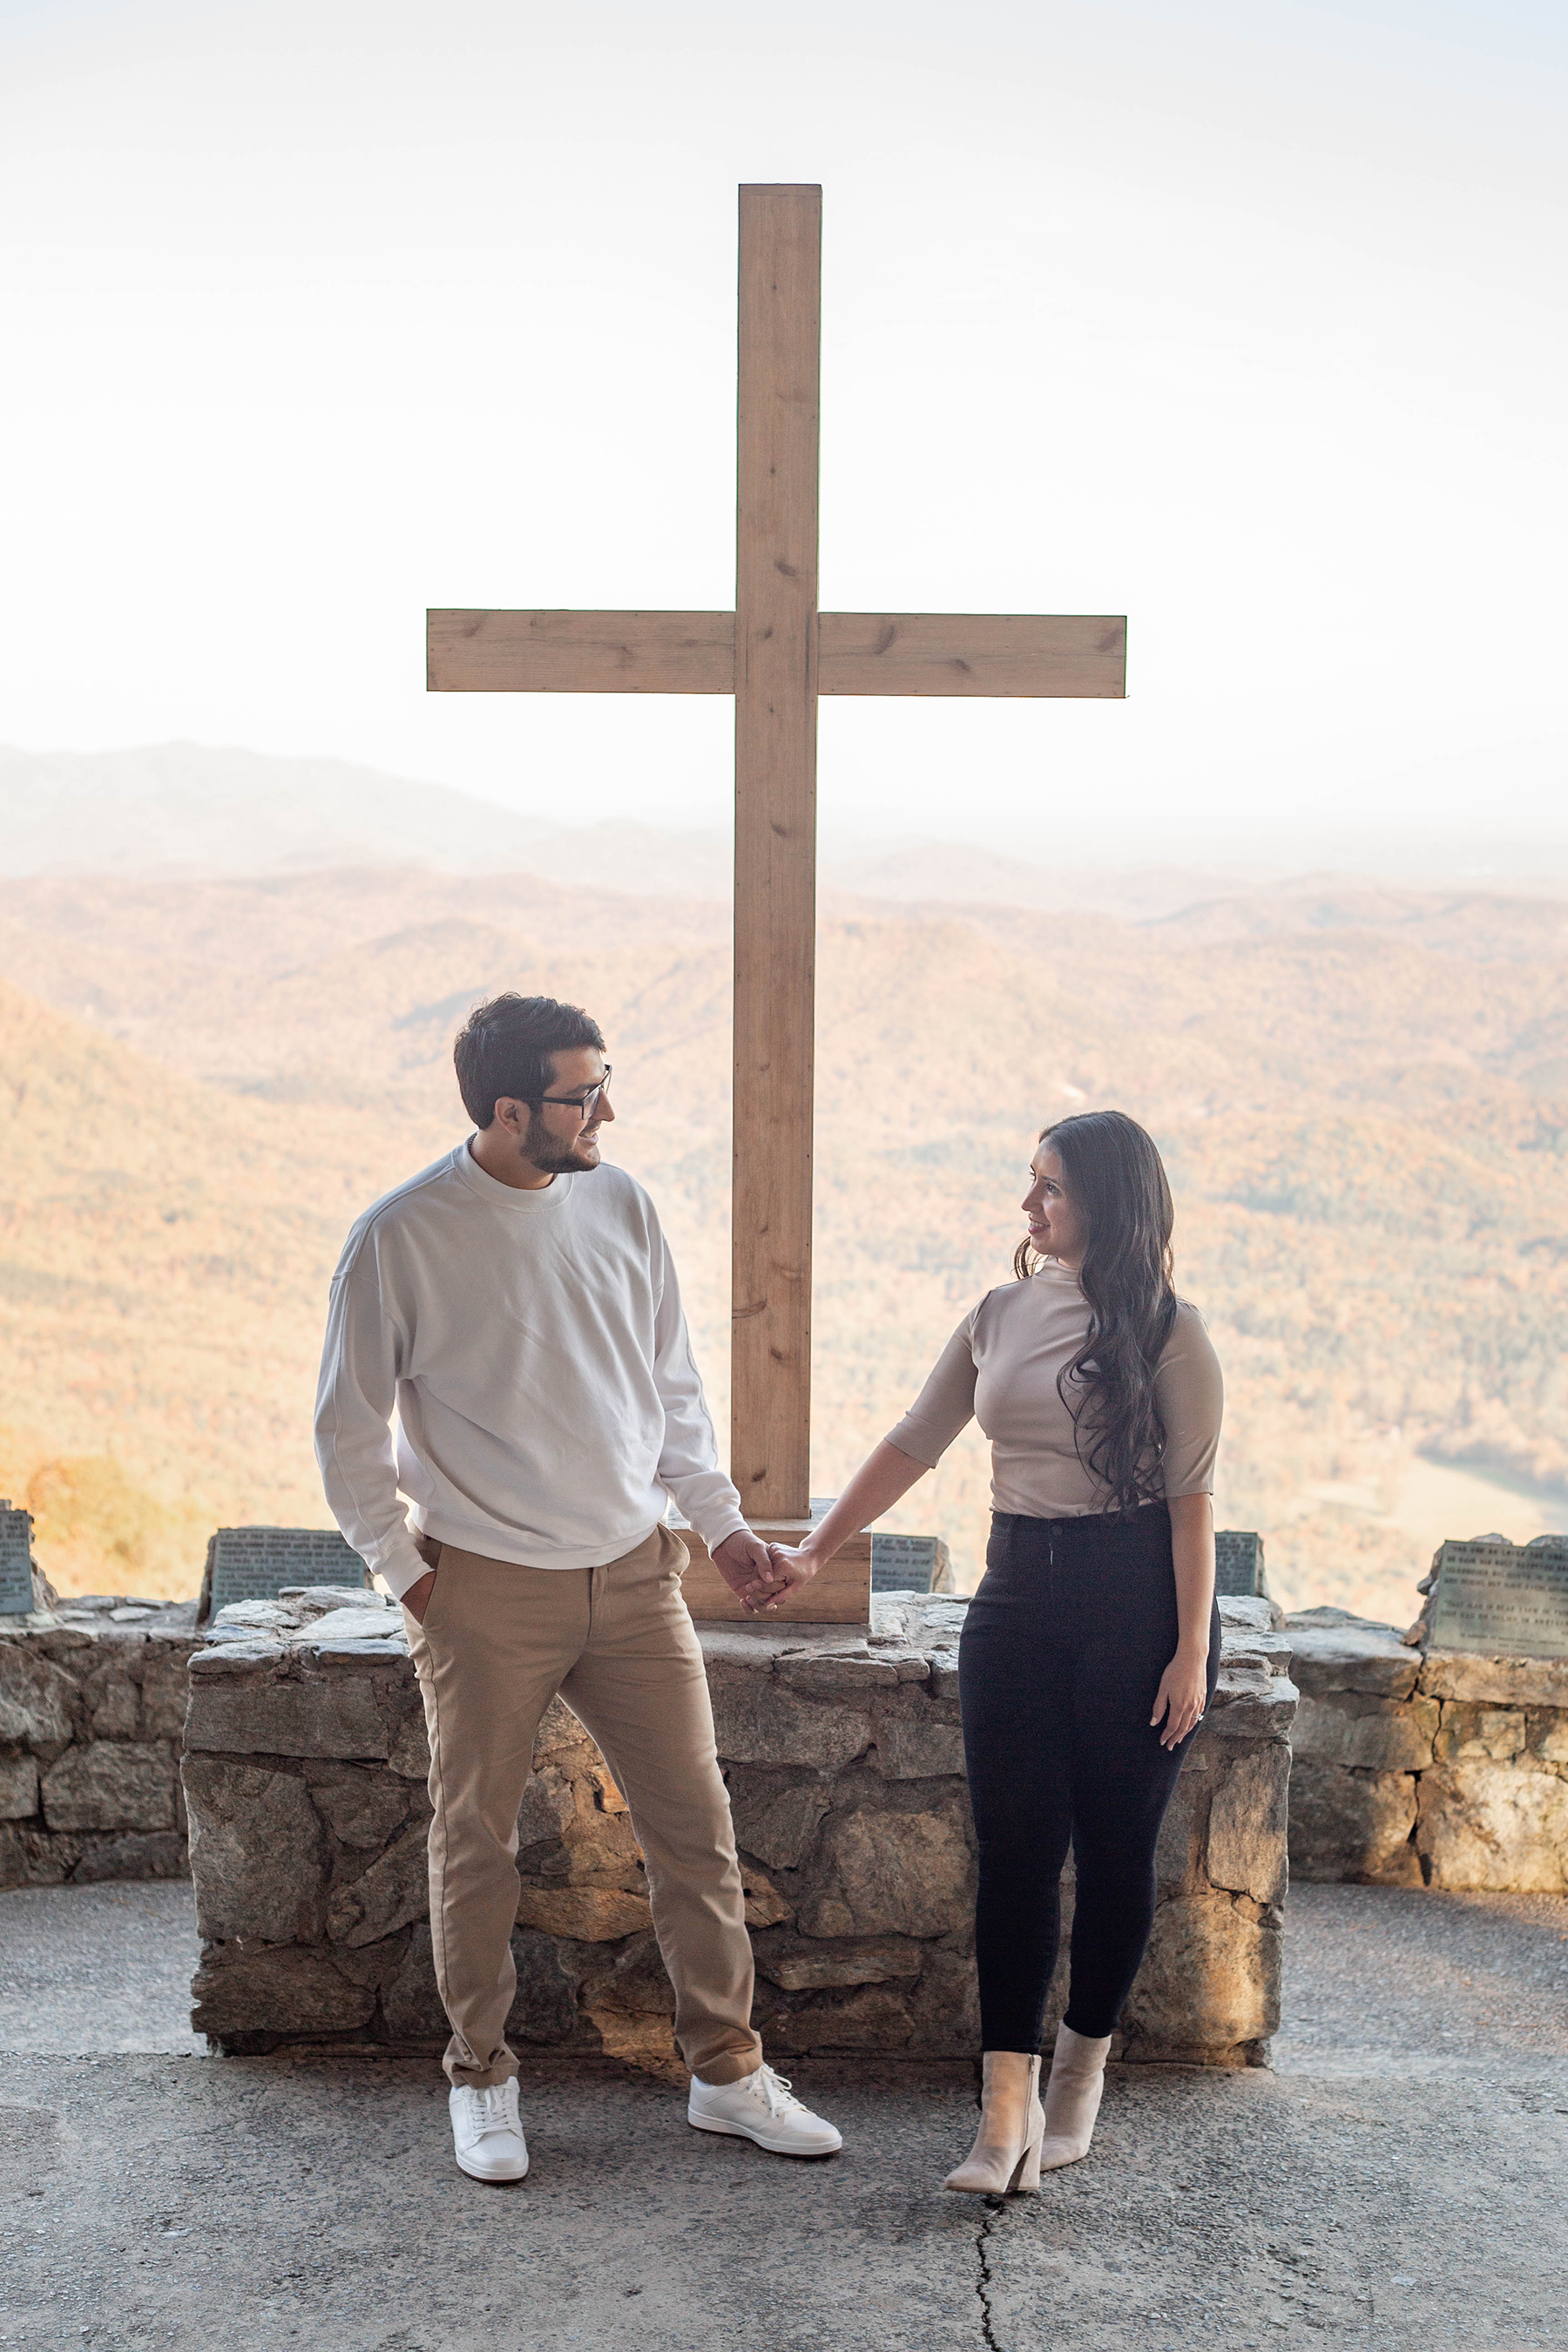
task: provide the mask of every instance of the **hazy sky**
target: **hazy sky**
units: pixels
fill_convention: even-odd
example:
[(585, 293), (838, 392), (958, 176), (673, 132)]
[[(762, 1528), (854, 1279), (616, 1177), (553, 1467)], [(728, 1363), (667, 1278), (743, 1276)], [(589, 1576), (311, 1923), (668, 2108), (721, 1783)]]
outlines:
[(822, 602), (828, 607), (1119, 611), (1131, 615), (1128, 705), (828, 703), (822, 713), (823, 809), (830, 824), (1050, 839), (1384, 805), (1367, 787), (1442, 760), (1448, 806), (1488, 821), (1545, 812), (1564, 737), (1566, 10), (1517, 0), (1135, 5), (799, 0), (785, 19), (743, 5), (295, 0), (0, 0), (0, 170), (5, 497), (0, 739), (43, 750), (195, 739), (346, 756), (550, 809), (711, 822), (730, 790), (727, 702), (425, 696), (421, 628), (426, 603), (721, 606), (732, 603), (734, 185), (740, 179), (820, 179), (826, 191)]

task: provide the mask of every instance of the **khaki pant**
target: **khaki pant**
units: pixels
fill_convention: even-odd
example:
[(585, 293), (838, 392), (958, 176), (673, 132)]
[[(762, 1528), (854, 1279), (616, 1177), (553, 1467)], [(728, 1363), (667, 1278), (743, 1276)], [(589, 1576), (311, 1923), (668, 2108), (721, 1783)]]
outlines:
[(420, 1553), (438, 1570), (422, 1627), (407, 1619), (431, 1745), (430, 1906), (436, 1975), (453, 2034), (443, 2063), (453, 2084), (484, 2088), (518, 2072), (503, 2032), (517, 1984), (510, 1944), (520, 1896), (517, 1822), (538, 1726), (551, 1697), (559, 1691), (598, 1745), (625, 1799), (644, 1855), (655, 1931), (677, 1998), (675, 2036), (688, 2066), (710, 2084), (733, 2083), (762, 2063), (761, 2043), (749, 2024), (754, 1977), (728, 1796), (719, 1769), (705, 1666), (679, 1583), (688, 1555), (673, 1531), (662, 1526), (632, 1551), (600, 1568), (563, 1570), (514, 1565), (421, 1539)]

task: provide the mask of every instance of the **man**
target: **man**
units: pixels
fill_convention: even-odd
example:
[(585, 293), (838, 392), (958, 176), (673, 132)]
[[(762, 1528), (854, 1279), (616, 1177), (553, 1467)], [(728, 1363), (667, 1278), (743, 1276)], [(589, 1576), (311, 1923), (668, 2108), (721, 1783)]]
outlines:
[(584, 1012), (549, 999), (505, 994), (476, 1008), (454, 1046), (459, 1089), (476, 1132), (360, 1217), (334, 1276), (318, 1401), (316, 1444), (328, 1498), (344, 1535), (405, 1606), (431, 1747), (430, 1900), (436, 1976), (453, 2033), (445, 2058), (458, 2164), (479, 2180), (519, 2180), (528, 2169), (513, 2057), (503, 2034), (516, 1984), (509, 1941), (518, 1908), (517, 1820), (541, 1714), (558, 1690), (599, 1745), (625, 1797), (645, 1859), (654, 1927), (677, 1996), (675, 2035), (691, 2074), (689, 2122), (786, 2155), (826, 2156), (842, 2145), (837, 2131), (807, 2111), (767, 2065), (752, 2025), (752, 1965), (728, 1797), (719, 1770), (703, 1660), (679, 1588), (687, 1553), (665, 1517), (672, 1496), (733, 1590), (754, 1610), (781, 1586), (718, 1458), (668, 1247), (648, 1195), (623, 1171), (600, 1164), (599, 1134), (614, 1115), (602, 1032)]

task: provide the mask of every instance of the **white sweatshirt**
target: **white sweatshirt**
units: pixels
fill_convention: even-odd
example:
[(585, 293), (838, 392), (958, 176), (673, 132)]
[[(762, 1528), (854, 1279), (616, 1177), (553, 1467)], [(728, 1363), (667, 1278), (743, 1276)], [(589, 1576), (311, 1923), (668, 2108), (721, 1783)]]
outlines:
[(332, 1283), (316, 1413), (316, 1447), (329, 1503), (345, 1538), (399, 1598), (426, 1571), (414, 1532), (481, 1555), (540, 1568), (600, 1566), (644, 1541), (674, 1502), (711, 1549), (745, 1525), (736, 1488), (718, 1466), (714, 1433), (694, 1364), (669, 1251), (648, 1195), (617, 1167), (559, 1175), (539, 1191), (507, 1187), (479, 1167), (465, 1143), (371, 1207), (353, 1227)]

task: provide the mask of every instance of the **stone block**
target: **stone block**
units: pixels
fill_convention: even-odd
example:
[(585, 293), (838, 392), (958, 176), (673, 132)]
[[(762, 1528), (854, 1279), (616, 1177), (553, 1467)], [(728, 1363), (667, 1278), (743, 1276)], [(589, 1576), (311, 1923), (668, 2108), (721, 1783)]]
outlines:
[(380, 1851), (409, 1818), (409, 1791), (404, 1784), (374, 1771), (344, 1768), (329, 1778), (308, 1769), (306, 1778), (315, 1809), (339, 1843), (359, 1851)]
[(1175, 1899), (1158, 1908), (1147, 1953), (1128, 2000), (1122, 2021), (1130, 2056), (1200, 2053), (1234, 2057), (1271, 2035), (1279, 2023), (1281, 1936), (1278, 1920), (1225, 1895), (1212, 1894)]
[(1434, 1888), (1568, 1893), (1568, 1782), (1552, 1772), (1486, 1760), (1458, 1762), (1438, 1768), (1421, 1778), (1416, 1840), (1430, 1884)]
[(933, 1936), (969, 1926), (973, 1904), (971, 1856), (963, 1819), (955, 1804), (921, 1811), (888, 1811), (868, 1808), (833, 1814), (822, 1832), (816, 1885), (799, 1906), (799, 1925), (809, 1937), (898, 1935)]
[(899, 1780), (931, 1777), (963, 1778), (965, 1771), (963, 1733), (956, 1708), (949, 1702), (937, 1702), (914, 1689), (908, 1689), (873, 1709), (873, 1734), (879, 1769), (886, 1778)]
[(577, 1992), (583, 2021), (596, 2035), (603, 2053), (668, 2081), (685, 2084), (688, 2076), (673, 2039), (674, 1996), (651, 1933), (642, 1933), (614, 1955), (590, 1956)]
[(1385, 1772), (1422, 1771), (1433, 1762), (1434, 1742), (1439, 1728), (1439, 1703), (1419, 1696), (1399, 1700), (1351, 1692), (1320, 1697), (1302, 1694), (1291, 1741), (1296, 1756), (1317, 1762)]
[(110, 1881), (144, 1881), (184, 1878), (190, 1875), (187, 1840), (179, 1831), (84, 1837), (82, 1850), (70, 1874), (71, 1883), (79, 1884)]
[(50, 1830), (165, 1830), (175, 1826), (175, 1769), (169, 1754), (158, 1748), (124, 1742), (97, 1742), (70, 1748), (41, 1776), (41, 1803), (45, 1820)]
[(806, 1766), (826, 1773), (837, 1773), (866, 1751), (872, 1737), (868, 1712), (803, 1697), (774, 1685), (770, 1675), (733, 1671), (712, 1677), (711, 1689), (718, 1754), (727, 1762)]
[(1536, 1712), (1530, 1717), (1529, 1747), (1531, 1751), (1542, 1760), (1554, 1763), (1568, 1763), (1568, 1715), (1555, 1710)]
[(38, 1884), (61, 1884), (67, 1873), (64, 1863), (39, 1871), (39, 1844), (47, 1850), (51, 1841), (35, 1832), (0, 1821), (0, 1890)]
[(752, 1776), (739, 1789), (733, 1784), (742, 1776), (731, 1774), (731, 1803), (737, 1843), (742, 1851), (775, 1868), (797, 1868), (809, 1852), (832, 1800), (829, 1787), (820, 1780), (781, 1785)]
[[(676, 2008), (675, 1994), (653, 1932), (639, 1933), (615, 1952), (602, 1948), (588, 1956), (580, 1988), (583, 1998), (592, 2005), (611, 2004), (627, 2012), (673, 2018)], [(560, 1948), (544, 1938), (538, 1938), (541, 1948), (554, 1953)]]
[(325, 1840), (307, 1787), (300, 1776), (264, 1766), (187, 1754), (182, 1771), (188, 1811), (198, 1927), (205, 1937), (218, 1943), (246, 1937), (280, 1946), (320, 1942), (326, 1931)]
[(505, 2026), (508, 2040), (544, 2048), (581, 2043), (585, 2038), (578, 2009), (575, 1988), (559, 1944), (552, 1936), (531, 1931), (517, 1931), (511, 1938), (511, 1952), (517, 1973), (517, 1992)]
[(142, 1681), (142, 1736), (149, 1740), (182, 1741), (189, 1696), (189, 1644), (174, 1645), (151, 1642), (146, 1647)]
[[(1510, 1762), (1526, 1748), (1529, 1735), (1528, 1718), (1523, 1709), (1493, 1707), (1452, 1701), (1441, 1702), (1441, 1727), (1435, 1742), (1436, 1761), (1442, 1764), (1479, 1760)], [(1428, 1700), (1422, 1703), (1436, 1707), (1439, 1702)]]
[(1299, 1694), (1289, 1679), (1253, 1668), (1226, 1669), (1220, 1675), (1213, 1703), (1194, 1742), (1197, 1747), (1213, 1738), (1289, 1739), (1296, 1712)]
[(391, 1770), (400, 1777), (424, 1783), (428, 1781), (431, 1759), (423, 1706), (416, 1706), (397, 1715), (390, 1732), (387, 1761)]
[(50, 1754), (64, 1746), (71, 1738), (79, 1688), (71, 1676), (19, 1637), (0, 1638), (0, 1745), (29, 1747), (38, 1753)]
[(1419, 1859), (1412, 1839), (1416, 1819), (1416, 1778), (1412, 1775), (1358, 1770), (1297, 1759), (1289, 1783), (1289, 1854), (1291, 1875), (1308, 1883), (1355, 1883), (1418, 1886), (1424, 1883)]
[(569, 1769), (584, 1769), (599, 1753), (583, 1724), (558, 1695), (551, 1699), (542, 1716), (535, 1737), (533, 1761), (535, 1768), (546, 1761), (555, 1761)]
[(451, 2032), (438, 1993), (434, 1967), (431, 1930), (427, 1919), (416, 1923), (397, 1969), (381, 1986), (382, 2011), (387, 2032), (395, 2042), (442, 2047)]
[(1222, 1664), (1230, 1668), (1260, 1670), (1272, 1675), (1289, 1676), (1292, 1661), (1292, 1642), (1286, 1633), (1247, 1632), (1225, 1634), (1222, 1643)]
[(1506, 1706), (1568, 1708), (1568, 1659), (1505, 1659), (1433, 1650), (1427, 1654), (1420, 1668), (1419, 1688), (1425, 1695), (1442, 1699)]
[(605, 2006), (586, 2010), (586, 2019), (597, 2032), (604, 2054), (684, 2089), (690, 2077), (676, 2046), (669, 2021)]
[(1284, 1899), (1287, 1884), (1287, 1813), (1291, 1757), (1289, 1749), (1271, 1743), (1237, 1755), (1215, 1790), (1208, 1821), (1206, 1873), (1213, 1886), (1248, 1895), (1261, 1905), (1277, 1905)]
[(558, 1764), (536, 1763), (525, 1788), (517, 1822), (520, 1850), (548, 1841), (561, 1841), (576, 1823), (579, 1811), (576, 1784)]
[(405, 1829), (357, 1878), (334, 1885), (327, 1907), (326, 1925), (329, 1940), (353, 1948), (377, 1942), (416, 1919), (429, 1916), (426, 1824), (421, 1821)]
[(337, 1969), (321, 1951), (289, 1946), (217, 1946), (205, 1952), (193, 1984), (192, 2029), (221, 2041), (233, 2035), (340, 2033), (367, 2024), (376, 2010), (376, 1988), (357, 1984)]
[(914, 2023), (907, 2051), (926, 2055), (973, 2058), (981, 2047), (978, 1981), (973, 1958), (967, 1950), (926, 1948), (920, 1981), (906, 1996)]
[(1202, 1891), (1207, 1882), (1204, 1865), (1209, 1812), (1217, 1779), (1214, 1759), (1216, 1752), (1195, 1742), (1184, 1762), (1163, 1822), (1154, 1856), (1157, 1896)]
[(323, 1612), (289, 1635), (289, 1646), (301, 1649), (340, 1650), (347, 1648), (356, 1655), (365, 1642), (391, 1649), (394, 1654), (408, 1654), (402, 1610), (394, 1611), (379, 1601), (362, 1601)]
[(915, 2021), (906, 1999), (888, 1986), (867, 1986), (843, 1999), (817, 2001), (796, 2012), (797, 2047), (822, 2052), (874, 2052), (900, 2050), (910, 2042)]
[(1231, 1638), (1269, 1633), (1282, 1627), (1286, 1621), (1279, 1604), (1266, 1594), (1222, 1593), (1217, 1598), (1222, 1628), (1222, 1642), (1227, 1645)]
[(28, 1754), (0, 1756), (0, 1821), (30, 1819), (38, 1810), (39, 1774), (37, 1759)]
[(1406, 1699), (1415, 1692), (1421, 1667), (1420, 1654), (1404, 1645), (1399, 1633), (1393, 1626), (1351, 1617), (1338, 1611), (1325, 1610), (1296, 1613), (1286, 1621), (1292, 1651), (1291, 1677), (1302, 1694), (1318, 1698), (1335, 1693), (1352, 1693), (1394, 1700)]
[(81, 1700), (93, 1739), (135, 1740), (141, 1719), (141, 1690), (132, 1670), (134, 1654), (127, 1643), (100, 1643), (99, 1658), (80, 1681)]
[(517, 1915), (518, 1926), (587, 1942), (616, 1940), (651, 1927), (651, 1912), (646, 1897), (622, 1889), (595, 1886), (544, 1887), (525, 1885), (521, 1890)]
[(856, 1648), (793, 1655), (786, 1652), (779, 1655), (773, 1671), (779, 1685), (803, 1696), (866, 1703), (879, 1690), (897, 1686), (900, 1677), (898, 1664), (861, 1644)]
[(184, 1737), (186, 1750), (351, 1759), (387, 1758), (390, 1743), (388, 1730), (369, 1680), (355, 1675), (292, 1681), (275, 1677), (209, 1674), (194, 1679)]
[(741, 1864), (744, 1895), (744, 1921), (749, 1929), (767, 1929), (787, 1922), (791, 1916), (790, 1906), (764, 1873), (752, 1863), (745, 1862)]
[(921, 1949), (917, 1944), (886, 1938), (852, 1942), (824, 1943), (781, 1931), (753, 1937), (757, 1973), (787, 1992), (794, 1992), (915, 1980), (921, 1973)]

